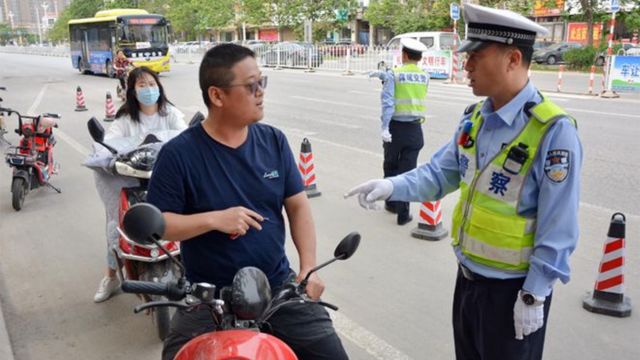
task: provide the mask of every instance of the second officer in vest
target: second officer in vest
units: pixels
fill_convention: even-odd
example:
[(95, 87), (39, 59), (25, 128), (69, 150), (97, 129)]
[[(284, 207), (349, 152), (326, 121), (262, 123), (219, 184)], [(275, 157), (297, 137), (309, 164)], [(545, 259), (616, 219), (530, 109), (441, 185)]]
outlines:
[(351, 190), (346, 196), (358, 194), (359, 203), (366, 208), (375, 207), (375, 200), (434, 201), (458, 189), (461, 195), (452, 215), (453, 250), (459, 262), (453, 303), (454, 346), (457, 359), (491, 360), (542, 359), (545, 332), (554, 284), (558, 280), (566, 283), (570, 279), (569, 257), (576, 245), (578, 237), (579, 179), (582, 160), (582, 150), (575, 120), (561, 108), (537, 91), (527, 75), (536, 36), (545, 36), (549, 31), (517, 13), (465, 3), (463, 12), (467, 28), (466, 39), (459, 48), (469, 56), (465, 66), (473, 93), (487, 99), (468, 107), (453, 138), (432, 156), (431, 161), (408, 173), (388, 179), (369, 181)]
[[(426, 106), (425, 104), (429, 79), (429, 75), (419, 68), (417, 64), (422, 58), (422, 53), (427, 50), (426, 46), (417, 40), (404, 37), (401, 41), (402, 49), (402, 66), (382, 74), (378, 73), (383, 82), (383, 89), (381, 95), (382, 109), (381, 126), (384, 155), (383, 169), (385, 178), (401, 174), (416, 168), (419, 152), (424, 145), (423, 133), (421, 124), (424, 122)], [(404, 201), (386, 201), (385, 208), (389, 211), (397, 214), (397, 223), (402, 226), (412, 220), (409, 208), (409, 203)]]

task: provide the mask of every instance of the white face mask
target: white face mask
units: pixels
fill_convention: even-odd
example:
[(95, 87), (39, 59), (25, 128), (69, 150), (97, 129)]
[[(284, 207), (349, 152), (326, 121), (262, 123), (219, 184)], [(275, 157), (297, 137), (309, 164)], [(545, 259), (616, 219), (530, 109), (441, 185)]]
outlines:
[(158, 87), (147, 87), (141, 88), (136, 90), (136, 97), (141, 104), (147, 105), (151, 105), (156, 104), (159, 97), (160, 96), (160, 92)]

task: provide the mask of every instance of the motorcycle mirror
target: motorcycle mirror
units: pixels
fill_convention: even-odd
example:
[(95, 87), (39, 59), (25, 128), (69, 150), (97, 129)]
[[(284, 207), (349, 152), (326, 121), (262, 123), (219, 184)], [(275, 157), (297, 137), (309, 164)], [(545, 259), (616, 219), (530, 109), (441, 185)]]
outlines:
[(103, 127), (98, 120), (94, 117), (92, 117), (87, 124), (89, 132), (93, 140), (106, 148), (113, 154), (117, 154), (117, 150), (110, 146), (104, 143), (104, 137), (105, 131)]
[(95, 142), (101, 143), (104, 141), (104, 137), (105, 131), (101, 124), (99, 122), (95, 117), (92, 117), (88, 122), (87, 124), (89, 132), (92, 138)]
[(154, 240), (160, 240), (165, 230), (165, 221), (163, 216), (159, 209), (152, 205), (147, 203), (138, 203), (130, 208), (125, 214), (123, 218), (123, 230), (128, 237), (137, 243), (143, 245), (155, 244)]
[(301, 287), (305, 287), (311, 274), (337, 260), (345, 260), (349, 258), (354, 254), (358, 247), (360, 242), (361, 237), (358, 232), (353, 232), (349, 234), (339, 243), (334, 252), (334, 258), (315, 267), (308, 272), (305, 278), (300, 284)]
[(199, 111), (197, 111), (189, 122), (188, 126), (191, 127), (196, 125), (201, 122), (205, 119), (204, 115)]
[(353, 232), (349, 234), (339, 243), (334, 252), (334, 257), (340, 260), (345, 260), (350, 258), (354, 254), (358, 247), (361, 239), (361, 235), (357, 232)]

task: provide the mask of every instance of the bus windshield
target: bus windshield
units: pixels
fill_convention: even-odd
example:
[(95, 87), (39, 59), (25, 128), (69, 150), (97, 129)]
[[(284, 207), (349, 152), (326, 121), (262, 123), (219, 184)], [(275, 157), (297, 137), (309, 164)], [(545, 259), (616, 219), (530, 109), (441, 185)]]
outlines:
[(167, 43), (166, 26), (162, 25), (125, 25), (122, 32), (121, 41), (125, 43), (150, 43), (149, 47), (156, 48), (166, 47)]

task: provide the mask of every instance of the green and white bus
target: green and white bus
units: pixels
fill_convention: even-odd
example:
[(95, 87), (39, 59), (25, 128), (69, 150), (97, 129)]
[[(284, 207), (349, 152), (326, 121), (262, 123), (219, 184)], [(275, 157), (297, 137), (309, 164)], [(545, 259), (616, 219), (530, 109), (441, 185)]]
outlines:
[(156, 72), (166, 72), (170, 70), (170, 60), (168, 44), (168, 21), (161, 15), (149, 14), (146, 10), (138, 9), (111, 9), (97, 12), (94, 18), (76, 19), (69, 21), (70, 43), (70, 52), (73, 67), (84, 73), (88, 72), (114, 75), (112, 60), (116, 55), (117, 50), (123, 50), (125, 54), (135, 66), (145, 66)]

